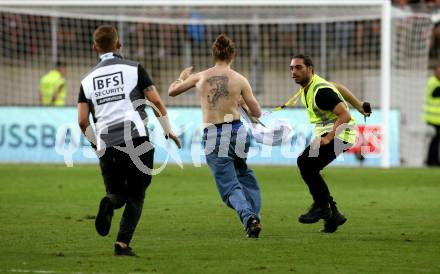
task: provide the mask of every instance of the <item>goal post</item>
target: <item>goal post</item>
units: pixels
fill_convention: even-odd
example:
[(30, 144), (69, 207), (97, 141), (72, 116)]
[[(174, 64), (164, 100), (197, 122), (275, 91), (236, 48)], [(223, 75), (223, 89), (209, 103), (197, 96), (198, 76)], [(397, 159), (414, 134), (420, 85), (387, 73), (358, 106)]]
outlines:
[(382, 42), (381, 51), (381, 106), (382, 138), (382, 145), (381, 166), (385, 168), (390, 167), (390, 128), (389, 113), (390, 109), (391, 79), (391, 6), (390, 1), (382, 1), (381, 38)]
[[(372, 102), (375, 109), (380, 109), (381, 144), (380, 167), (391, 167), (390, 109), (404, 107), (395, 103), (391, 97), (393, 88), (393, 59), (408, 57), (394, 54), (401, 47), (407, 47), (395, 39), (391, 4), (389, 0), (279, 0), (275, 1), (257, 0), (214, 1), (208, 0), (155, 0), (145, 1), (67, 0), (59, 1), (27, 0), (0, 1), (0, 13), (4, 22), (10, 19), (12, 23), (4, 24), (0, 33), (3, 43), (0, 54), (5, 65), (0, 74), (0, 81), (6, 92), (5, 98), (0, 99), (0, 105), (37, 105), (35, 90), (40, 75), (60, 58), (69, 64), (69, 86), (68, 105), (74, 105), (80, 77), (96, 62), (96, 57), (90, 50), (90, 36), (97, 25), (104, 23), (114, 24), (118, 29), (123, 45), (122, 52), (127, 58), (137, 60), (147, 68), (160, 92), (166, 90), (167, 86), (184, 66), (195, 65), (197, 69), (203, 69), (213, 64), (208, 50), (211, 42), (219, 32), (226, 32), (236, 41), (238, 53), (234, 67), (249, 79), (258, 99), (264, 107), (272, 107), (285, 102), (297, 88), (286, 69), (293, 53), (305, 53), (312, 56), (317, 73), (332, 81), (340, 82), (346, 85), (360, 98)], [(169, 101), (165, 100), (168, 106), (194, 106), (198, 102), (194, 94)], [(426, 46), (422, 40), (416, 47), (407, 49), (421, 52), (419, 59), (425, 58), (423, 50)], [(17, 75), (27, 73), (30, 78), (19, 81)], [(430, 27), (423, 23), (418, 31), (425, 31)], [(19, 88), (13, 87), (10, 80), (19, 82)], [(416, 31), (409, 28), (397, 31)]]

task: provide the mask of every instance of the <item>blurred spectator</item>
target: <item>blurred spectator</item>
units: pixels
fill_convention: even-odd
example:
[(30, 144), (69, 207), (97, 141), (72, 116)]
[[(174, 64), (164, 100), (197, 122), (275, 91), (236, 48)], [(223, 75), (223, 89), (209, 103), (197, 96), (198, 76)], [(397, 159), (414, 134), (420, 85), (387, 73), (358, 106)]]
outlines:
[(407, 0), (393, 0), (393, 4), (400, 10), (405, 11), (411, 11), (411, 9), (409, 5), (409, 1)]
[(50, 71), (40, 79), (40, 101), (43, 106), (64, 106), (67, 93), (67, 87), (65, 78), (66, 74), (66, 68), (65, 64), (61, 62), (57, 62), (56, 67)]
[(180, 44), (179, 33), (181, 33), (182, 25), (168, 24), (159, 24), (159, 57), (162, 58), (172, 55), (174, 56), (178, 56), (180, 52)]
[(6, 57), (12, 57), (17, 54), (24, 53), (24, 46), (22, 41), (24, 41), (23, 36), (23, 23), (21, 15), (15, 14), (5, 14), (4, 17), (3, 27), (4, 37), (3, 44), (4, 42), (4, 48), (3, 55)]
[(336, 22), (335, 29), (335, 40), (336, 44), (335, 45), (338, 50), (338, 52), (344, 56), (347, 56), (350, 45), (351, 40), (354, 35), (355, 29), (355, 23), (353, 22)]
[(435, 128), (435, 134), (430, 141), (428, 153), (427, 160), (426, 162), (428, 166), (440, 166), (439, 154), (440, 138), (440, 63), (438, 63), (434, 71), (434, 75), (428, 79), (426, 91), (425, 95), (424, 118), (427, 123)]
[(124, 43), (123, 48), (124, 46), (124, 53), (129, 56), (133, 59), (137, 60), (142, 59), (146, 56), (152, 56), (151, 52), (148, 52), (152, 47), (146, 44), (153, 39), (149, 37), (152, 32), (151, 28), (150, 23), (141, 23), (127, 23), (126, 33), (125, 36), (128, 43)]
[(434, 59), (439, 59), (440, 57), (440, 21), (434, 25), (431, 38), (430, 49), (430, 57)]
[(205, 39), (205, 26), (199, 22), (201, 18), (202, 20), (202, 16), (199, 12), (195, 11), (191, 11), (190, 16), (188, 28), (188, 36), (190, 39), (192, 43), (199, 44)]
[(251, 54), (257, 50), (258, 50), (256, 46), (260, 46), (262, 50), (261, 54), (265, 57), (269, 57), (274, 55), (273, 51), (277, 51), (275, 50), (277, 49), (272, 46), (272, 42), (276, 40), (273, 37), (276, 30), (273, 29), (273, 26), (268, 24), (268, 25), (257, 26), (255, 25), (250, 28), (250, 39), (251, 43), (249, 48), (251, 52), (249, 53)]
[[(77, 36), (79, 31), (76, 25), (77, 20), (68, 18), (63, 18), (58, 20), (57, 39), (57, 44), (60, 51), (59, 54), (66, 55), (70, 55), (74, 52), (76, 53), (78, 49), (78, 40)], [(72, 53), (72, 50), (76, 50), (74, 51)]]
[(27, 16), (27, 22), (28, 30), (25, 31), (30, 35), (28, 48), (31, 55), (35, 55), (43, 52), (44, 44), (40, 45), (38, 41), (40, 39), (44, 41), (50, 41), (50, 32), (49, 30), (50, 22), (48, 17), (38, 16)]
[(321, 23), (304, 23), (302, 24), (298, 24), (298, 36), (303, 39), (299, 45), (299, 52), (303, 53), (310, 56), (318, 56), (321, 49), (320, 45), (321, 39)]
[(356, 25), (356, 54), (360, 54), (364, 52), (374, 53), (378, 57), (380, 53), (380, 40), (381, 28), (379, 20), (368, 21), (358, 22)]
[(440, 8), (440, 0), (424, 0), (423, 3), (423, 8), (424, 10), (429, 12), (430, 11), (434, 12)]
[(298, 45), (297, 40), (297, 24), (293, 24), (291, 23), (289, 24), (283, 23), (278, 25), (279, 40), (279, 44), (282, 49), (280, 53), (288, 56), (292, 56), (296, 53), (300, 51), (298, 50), (297, 49)]

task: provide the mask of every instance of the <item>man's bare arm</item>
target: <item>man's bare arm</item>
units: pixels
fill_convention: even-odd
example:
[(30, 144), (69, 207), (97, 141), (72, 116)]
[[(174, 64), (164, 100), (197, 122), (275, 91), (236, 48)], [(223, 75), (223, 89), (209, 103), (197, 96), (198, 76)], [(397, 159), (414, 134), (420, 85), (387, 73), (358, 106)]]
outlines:
[(245, 104), (246, 104), (250, 111), (251, 115), (257, 118), (261, 117), (261, 110), (260, 106), (258, 102), (253, 94), (252, 89), (249, 83), (245, 78), (242, 90), (242, 98)]
[(183, 70), (180, 74), (179, 78), (177, 80), (170, 84), (168, 91), (169, 96), (174, 97), (192, 88), (196, 85), (199, 80), (199, 78), (198, 74), (192, 74), (193, 70), (193, 67), (188, 67)]
[(239, 105), (247, 115), (253, 124), (255, 124), (259, 123), (258, 119), (251, 115), (251, 112), (249, 108), (244, 101), (242, 97), (239, 102)]
[(151, 85), (144, 90), (144, 94), (145, 98), (153, 104), (153, 111), (155, 115), (159, 121), (165, 133), (166, 138), (170, 138), (174, 141), (178, 148), (181, 148), (181, 144), (179, 139), (173, 132), (167, 115), (167, 111), (154, 85)]
[(78, 123), (80, 128), (82, 132), (86, 138), (92, 145), (92, 147), (96, 149), (96, 137), (94, 132), (91, 126), (90, 127), (89, 117), (90, 111), (88, 103), (78, 103), (77, 107), (78, 111)]
[(164, 116), (167, 115), (167, 111), (155, 86), (151, 85), (144, 90), (144, 95), (147, 100), (153, 104), (153, 111), (156, 117)]

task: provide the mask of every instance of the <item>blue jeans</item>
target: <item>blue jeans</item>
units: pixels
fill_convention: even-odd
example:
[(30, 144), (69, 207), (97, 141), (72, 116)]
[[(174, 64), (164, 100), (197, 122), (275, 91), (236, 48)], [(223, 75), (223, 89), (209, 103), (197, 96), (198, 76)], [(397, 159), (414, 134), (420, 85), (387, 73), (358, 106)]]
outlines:
[(203, 141), (207, 163), (215, 180), (217, 188), (225, 204), (236, 211), (242, 223), (246, 228), (249, 218), (253, 216), (259, 218), (261, 206), (261, 197), (260, 190), (253, 172), (246, 164), (246, 158), (250, 143), (250, 138), (243, 125), (240, 121), (234, 121), (231, 123), (225, 123), (210, 126), (204, 130)]

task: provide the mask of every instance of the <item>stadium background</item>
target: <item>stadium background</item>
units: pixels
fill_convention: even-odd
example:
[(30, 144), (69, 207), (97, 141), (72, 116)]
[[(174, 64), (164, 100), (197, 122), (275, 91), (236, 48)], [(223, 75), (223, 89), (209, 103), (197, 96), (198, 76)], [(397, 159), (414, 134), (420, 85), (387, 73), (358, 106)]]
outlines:
[[(439, 10), (434, 1), (397, 1), (392, 13), (390, 43), (391, 87), (384, 91), (390, 91), (390, 122), (393, 144), (397, 151), (391, 153), (399, 166), (387, 169), (361, 166), (355, 159), (349, 168), (335, 166), (325, 169), (322, 173), (338, 202), (338, 206), (350, 220), (334, 234), (318, 233), (323, 224), (301, 225), (296, 220), (310, 203), (309, 193), (293, 160), (280, 166), (251, 165), (259, 181), (263, 197), (262, 219), (263, 230), (258, 240), (245, 238), (236, 216), (220, 200), (208, 167), (168, 165), (153, 181), (147, 192), (143, 214), (131, 246), (139, 256), (135, 258), (114, 258), (113, 247), (118, 228), (115, 221), (107, 238), (97, 236), (94, 225), (97, 208), (105, 190), (97, 164), (66, 166), (54, 149), (71, 148), (64, 139), (57, 148), (57, 125), (70, 125), (68, 141), (89, 148), (84, 139), (73, 138), (78, 132), (75, 104), (81, 76), (97, 63), (97, 57), (91, 50), (91, 33), (99, 23), (113, 23), (118, 26), (124, 43), (123, 54), (142, 63), (152, 75), (173, 116), (181, 113), (187, 123), (199, 123), (201, 114), (191, 107), (198, 104), (191, 94), (171, 99), (166, 96), (167, 86), (184, 66), (194, 64), (199, 70), (211, 65), (208, 46), (220, 31), (226, 31), (237, 43), (238, 57), (233, 66), (250, 78), (260, 102), (267, 108), (286, 101), (296, 89), (288, 70), (291, 55), (299, 51), (312, 54), (318, 73), (350, 87), (355, 94), (374, 103), (374, 115), (367, 120), (367, 126), (381, 131), (383, 96), (381, 83), (381, 11), (376, 4), (382, 0), (317, 0), (273, 1), (269, 3), (321, 3), (311, 9), (303, 5), (267, 6), (268, 1), (224, 0), (234, 7), (193, 7), (180, 4), (190, 2), (213, 2), (204, 0), (172, 1), (155, 1), (157, 6), (144, 6), (152, 1), (79, 0), (50, 1), (46, 0), (0, 1), (0, 236), (0, 273), (173, 273), (274, 273), (397, 273), (440, 273), (439, 186), (440, 168), (408, 168), (423, 165), (429, 131), (420, 117), (426, 80), (440, 56)], [(41, 107), (38, 101), (38, 80), (59, 59), (67, 64), (68, 97), (66, 107)], [(305, 113), (301, 107), (272, 114), (289, 116), (295, 128), (307, 132), (310, 128), (296, 125)], [(143, 6), (120, 6), (124, 2), (141, 2)], [(185, 144), (199, 141), (183, 135)], [(278, 164), (282, 158), (277, 155), (270, 160)], [(253, 3), (244, 9), (236, 3)], [(93, 151), (85, 149), (81, 153), (91, 156)], [(114, 220), (119, 219), (121, 212), (116, 210)], [(173, 1), (176, 6), (159, 6)], [(101, 2), (100, 8), (89, 4)], [(363, 117), (356, 117), (362, 127)], [(36, 6), (37, 2), (45, 2), (45, 6)], [(195, 129), (192, 136), (201, 137)], [(303, 141), (310, 135), (301, 134)], [(61, 5), (67, 1), (73, 6)], [(349, 2), (355, 5), (340, 5)]]
[[(91, 49), (93, 31), (100, 23), (113, 24), (118, 27), (123, 46), (122, 53), (125, 57), (138, 61), (147, 69), (166, 103), (169, 107), (193, 107), (199, 103), (194, 92), (177, 98), (168, 98), (166, 91), (169, 83), (173, 81), (183, 67), (193, 65), (197, 71), (211, 66), (210, 46), (214, 38), (221, 32), (228, 33), (236, 43), (238, 54), (233, 67), (249, 78), (255, 93), (262, 106), (268, 108), (284, 103), (299, 87), (291, 80), (288, 65), (292, 55), (301, 52), (311, 55), (315, 63), (316, 72), (330, 80), (344, 83), (360, 98), (373, 104), (375, 112), (370, 122), (376, 139), (380, 139), (382, 92), (390, 92), (390, 110), (396, 118), (390, 122), (390, 127), (398, 131), (389, 142), (393, 150), (391, 165), (422, 166), (424, 161), (427, 139), (431, 132), (421, 119), (421, 112), (426, 81), (431, 68), (439, 56), (439, 41), (434, 28), (438, 15), (438, 7), (428, 1), (416, 4), (393, 7), (391, 25), (391, 70), (390, 89), (383, 91), (381, 87), (381, 29), (382, 11), (379, 5), (364, 5), (278, 6), (260, 6), (244, 7), (229, 6), (109, 6), (54, 6), (49, 9), (44, 6), (0, 6), (1, 38), (0, 56), (2, 65), (0, 69), (0, 83), (2, 90), (0, 105), (4, 107), (14, 106), (17, 113), (29, 111), (29, 106), (39, 106), (39, 79), (59, 60), (67, 65), (68, 93), (66, 107), (75, 107), (81, 77), (97, 63), (97, 56)], [(6, 114), (12, 110), (6, 107), (2, 111), (1, 128), (3, 149), (11, 149), (11, 144), (18, 143), (14, 135), (22, 135), (21, 139), (31, 138), (25, 131), (25, 125), (15, 129)], [(380, 150), (380, 142), (369, 149)], [(51, 117), (64, 115), (59, 111)], [(20, 158), (15, 157), (10, 161), (17, 162)], [(29, 158), (23, 157), (21, 161), (28, 162)], [(44, 160), (34, 156), (35, 161)], [(6, 155), (2, 160), (8, 162)]]

